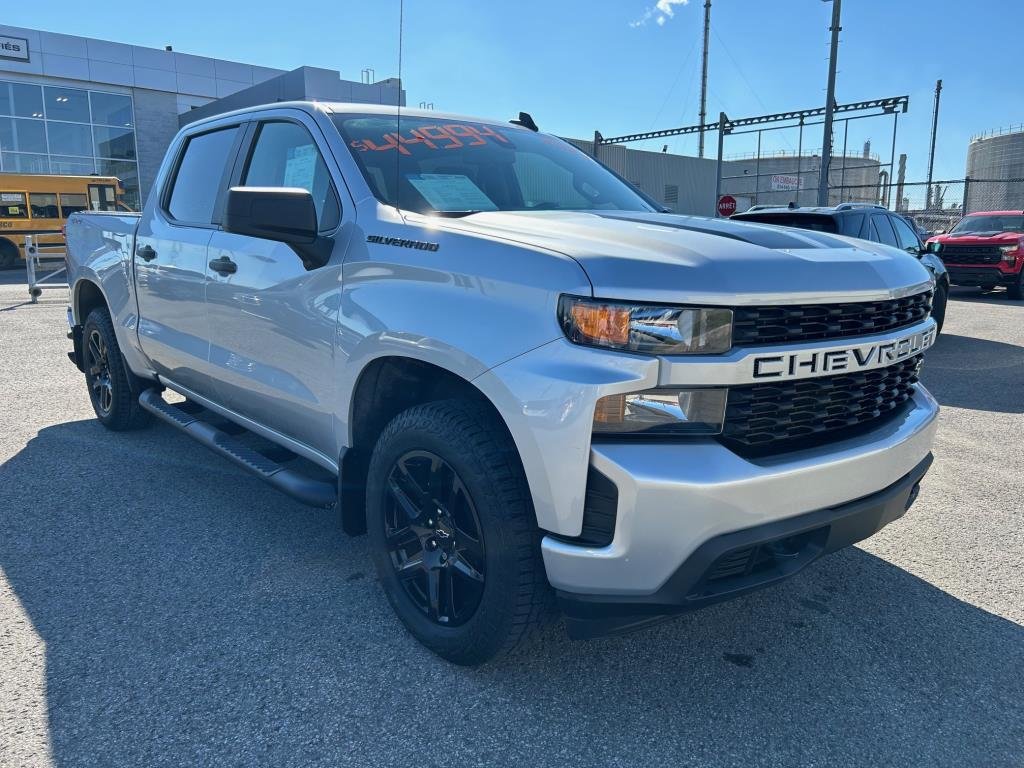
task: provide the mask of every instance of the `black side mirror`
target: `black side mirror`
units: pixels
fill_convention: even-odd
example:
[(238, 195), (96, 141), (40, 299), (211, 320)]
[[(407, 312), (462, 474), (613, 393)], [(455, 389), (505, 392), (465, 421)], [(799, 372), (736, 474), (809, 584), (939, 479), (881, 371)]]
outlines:
[(319, 236), (316, 211), (312, 196), (307, 190), (296, 188), (234, 187), (229, 189), (223, 227), (226, 232), (276, 241), (288, 244), (302, 259), (307, 269), (323, 266), (329, 259), (333, 243), (332, 238)]

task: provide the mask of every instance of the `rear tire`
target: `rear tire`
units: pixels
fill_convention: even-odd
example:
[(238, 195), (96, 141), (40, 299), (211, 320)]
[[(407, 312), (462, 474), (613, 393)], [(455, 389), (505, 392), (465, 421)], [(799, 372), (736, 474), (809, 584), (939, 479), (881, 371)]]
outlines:
[(96, 308), (91, 311), (84, 324), (82, 349), (83, 365), (90, 398), (97, 417), (106, 428), (115, 431), (125, 431), (143, 427), (151, 423), (151, 415), (141, 407), (138, 401), (138, 394), (148, 385), (145, 381), (129, 373), (118, 345), (110, 316), (105, 308)]
[(938, 332), (941, 332), (944, 322), (948, 301), (948, 287), (940, 283), (936, 288), (933, 298), (931, 315), (936, 321)]
[(529, 490), (514, 444), (494, 414), (481, 404), (450, 400), (416, 406), (395, 417), (380, 436), (370, 461), (367, 488), (367, 522), (372, 554), (386, 597), (409, 632), (431, 651), (457, 665), (476, 665), (508, 653), (540, 627), (553, 610), (553, 594), (547, 582), (539, 545), (540, 538)]

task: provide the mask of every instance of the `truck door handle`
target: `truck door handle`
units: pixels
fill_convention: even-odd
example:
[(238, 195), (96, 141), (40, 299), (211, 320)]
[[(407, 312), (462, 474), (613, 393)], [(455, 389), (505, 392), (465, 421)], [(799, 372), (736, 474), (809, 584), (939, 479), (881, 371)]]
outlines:
[(140, 246), (136, 249), (136, 255), (148, 262), (156, 258), (157, 253), (149, 244)]
[(219, 258), (209, 261), (209, 267), (216, 272), (223, 276), (235, 273), (237, 270), (237, 265), (229, 257), (223, 256)]

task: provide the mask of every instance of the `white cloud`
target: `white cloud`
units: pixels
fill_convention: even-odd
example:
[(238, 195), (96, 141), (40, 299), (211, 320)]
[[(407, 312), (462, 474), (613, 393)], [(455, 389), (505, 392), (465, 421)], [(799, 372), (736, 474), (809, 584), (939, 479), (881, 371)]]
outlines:
[(640, 18), (630, 22), (629, 26), (634, 28), (646, 25), (649, 21), (653, 18), (659, 26), (664, 26), (668, 20), (674, 17), (675, 13), (675, 6), (684, 6), (688, 4), (690, 0), (657, 0), (655, 5), (646, 9)]

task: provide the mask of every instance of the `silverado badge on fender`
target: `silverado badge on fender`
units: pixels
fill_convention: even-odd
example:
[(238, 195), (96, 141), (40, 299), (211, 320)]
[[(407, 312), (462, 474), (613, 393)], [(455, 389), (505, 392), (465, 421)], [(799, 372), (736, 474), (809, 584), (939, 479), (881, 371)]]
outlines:
[(438, 243), (377, 235), (367, 235), (367, 243), (381, 244), (392, 246), (410, 248), (419, 250), (436, 251), (440, 248)]

